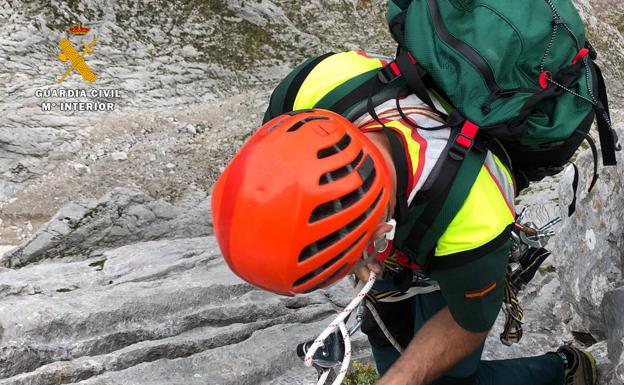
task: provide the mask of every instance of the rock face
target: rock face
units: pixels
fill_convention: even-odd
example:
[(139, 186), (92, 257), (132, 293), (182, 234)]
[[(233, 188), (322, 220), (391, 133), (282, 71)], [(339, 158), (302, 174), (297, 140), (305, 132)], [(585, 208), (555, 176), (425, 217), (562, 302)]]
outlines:
[[(554, 350), (564, 343), (575, 343), (591, 351), (597, 359), (601, 372), (601, 384), (624, 384), (622, 373), (622, 324), (623, 320), (624, 256), (621, 245), (624, 241), (624, 228), (616, 209), (624, 204), (623, 175), (621, 167), (599, 167), (601, 178), (591, 193), (586, 192), (592, 176), (593, 164), (591, 153), (588, 149), (579, 155), (575, 162), (580, 170), (577, 209), (572, 217), (567, 217), (567, 206), (571, 200), (571, 168), (560, 178), (561, 182), (556, 189), (550, 186), (552, 179), (536, 185), (529, 194), (521, 198), (521, 205), (527, 205), (535, 217), (531, 219), (538, 223), (555, 216), (561, 216), (564, 220), (548, 247), (553, 255), (545, 261), (540, 271), (521, 296), (521, 302), (525, 310), (524, 337), (520, 343), (510, 348), (502, 346), (495, 337), (486, 341), (486, 357), (495, 359), (535, 355)], [(616, 109), (611, 113), (620, 137), (624, 134), (624, 112)], [(493, 331), (501, 331), (503, 327), (503, 318), (501, 313)], [(618, 155), (618, 162), (624, 162), (621, 151)], [(558, 192), (553, 199), (553, 191)]]
[[(594, 340), (608, 340), (608, 355), (612, 363), (611, 369), (614, 374), (613, 383), (624, 383), (624, 372), (622, 368), (622, 333), (623, 319), (621, 310), (624, 304), (621, 292), (624, 287), (624, 224), (621, 220), (618, 208), (624, 206), (624, 173), (621, 166), (624, 162), (622, 152), (618, 153), (619, 167), (602, 168), (599, 181), (591, 193), (586, 192), (591, 179), (592, 159), (590, 152), (584, 152), (575, 162), (583, 172), (580, 179), (579, 197), (576, 214), (567, 221), (554, 241), (553, 250), (557, 257), (557, 270), (561, 284), (561, 293), (560, 302), (556, 305), (559, 315), (569, 331), (576, 332), (576, 336), (586, 334), (591, 335)], [(620, 138), (624, 135), (624, 113), (620, 110), (614, 110), (612, 116)], [(561, 194), (561, 202), (569, 202), (569, 194)]]
[[(189, 1), (183, 8), (164, 2), (125, 1), (113, 5), (85, 0), (72, 2), (53, 0), (36, 6), (26, 1), (17, 1), (0, 8), (0, 82), (7, 86), (0, 89), (0, 216), (0, 243), (17, 244), (27, 238), (64, 205), (86, 198), (96, 198), (119, 186), (136, 186), (155, 197), (175, 201), (187, 186), (207, 191), (223, 166), (258, 123), (266, 106), (269, 92), (288, 71), (305, 58), (331, 51), (359, 48), (392, 55), (394, 49), (384, 21), (384, 0), (335, 0), (327, 1), (281, 0), (209, 2)], [(93, 100), (116, 102), (113, 112), (81, 112), (41, 111), (41, 101), (60, 102), (60, 98), (40, 98), (34, 95), (37, 89), (81, 89), (86, 86), (79, 76), (70, 76), (60, 85), (53, 85), (67, 68), (57, 59), (60, 38), (68, 36), (66, 29), (79, 20), (93, 30), (82, 41), (74, 36), (74, 44), (87, 43), (97, 34), (98, 42), (86, 60), (98, 76), (97, 89), (119, 89), (122, 98), (97, 98)], [(624, 96), (623, 40), (620, 32), (622, 8), (606, 0), (573, 0), (583, 13), (614, 96)], [(77, 171), (76, 163), (86, 166)]]
[[(125, 112), (184, 109), (191, 105), (201, 103), (215, 104), (229, 95), (250, 91), (254, 93), (275, 83), (287, 70), (309, 56), (334, 50), (359, 49), (362, 42), (366, 42), (367, 49), (391, 53), (379, 0), (328, 1), (274, 0), (189, 1), (183, 6), (165, 2), (126, 1), (113, 4), (88, 1), (67, 2), (54, 0), (36, 6), (26, 0), (0, 6), (0, 82), (5, 85), (0, 92), (0, 193), (0, 202), (5, 201), (24, 188), (26, 182), (36, 180), (75, 155), (90, 135), (102, 130), (112, 119), (130, 129)], [(66, 64), (57, 59), (60, 40), (69, 36), (77, 43), (89, 44), (92, 38), (97, 37), (93, 52), (84, 58), (97, 76), (96, 88), (120, 90), (121, 98), (98, 98), (94, 100), (117, 103), (113, 113), (42, 111), (41, 101), (62, 102), (63, 98), (40, 98), (35, 95), (37, 89), (59, 88), (54, 86), (66, 69)], [(81, 41), (65, 31), (79, 20), (92, 31)], [(86, 85), (75, 73), (61, 84), (60, 88), (81, 89)]]
[[(188, 187), (207, 191), (223, 167), (249, 133), (257, 127), (268, 101), (269, 92), (286, 73), (309, 56), (360, 48), (391, 54), (393, 50), (383, 17), (383, 0), (336, 0), (188, 1), (183, 7), (166, 2), (121, 1), (113, 4), (87, 0), (69, 2), (54, 0), (39, 4), (19, 0), (0, 7), (0, 127), (0, 244), (18, 244), (30, 235), (29, 224), (36, 230), (64, 205), (86, 198), (96, 198), (116, 187), (138, 187), (152, 196), (174, 202)], [(42, 98), (35, 95), (38, 89), (89, 89), (79, 76), (73, 73), (61, 85), (56, 82), (66, 70), (66, 64), (58, 60), (59, 41), (68, 36), (74, 45), (89, 44), (94, 36), (99, 40), (85, 59), (98, 78), (91, 88), (119, 90), (121, 98)], [(83, 112), (43, 111), (40, 103), (65, 101), (96, 101), (117, 103), (113, 112)], [(70, 36), (66, 30), (79, 21), (92, 30), (84, 37)], [(91, 172), (77, 173), (73, 166), (77, 163), (84, 164)]]
[(156, 200), (137, 190), (119, 188), (97, 200), (87, 200), (64, 207), (33, 237), (21, 246), (0, 258), (0, 266), (11, 267), (20, 267), (38, 260), (72, 256), (91, 257), (96, 250), (156, 239), (194, 237), (212, 234), (210, 207), (210, 200), (201, 193), (196, 193), (176, 207), (162, 200)]
[[(171, 206), (136, 190), (118, 189), (97, 200), (66, 206), (29, 241), (2, 257), (7, 268), (0, 270), (0, 385), (77, 383), (84, 384), (159, 384), (282, 385), (314, 381), (314, 370), (306, 369), (294, 354), (295, 344), (314, 337), (353, 295), (345, 282), (326, 291), (293, 298), (281, 297), (260, 291), (239, 280), (228, 269), (221, 256), (209, 226), (208, 197), (199, 193), (181, 206)], [(561, 343), (582, 339), (597, 359), (602, 372), (601, 384), (613, 385), (623, 383), (623, 321), (624, 295), (621, 277), (622, 261), (619, 244), (623, 240), (620, 225), (605, 210), (623, 200), (619, 170), (603, 170), (601, 183), (591, 194), (581, 193), (576, 216), (565, 221), (552, 244), (554, 257), (544, 264), (555, 268), (543, 270), (525, 291), (522, 299), (527, 321), (524, 340), (510, 349), (502, 346), (496, 337), (502, 326), (500, 319), (485, 347), (488, 358), (504, 358), (536, 354), (556, 349)], [(578, 159), (583, 182), (592, 168), (585, 152)], [(364, 336), (358, 335), (354, 342), (357, 356), (369, 355)], [(561, 202), (566, 202), (568, 186), (562, 186)], [(585, 236), (591, 225), (595, 236)]]
[(609, 358), (614, 362), (618, 363), (615, 370), (619, 378), (622, 379), (624, 374), (624, 310), (622, 306), (624, 303), (624, 286), (617, 289), (609, 291), (604, 295), (601, 308), (601, 312), (603, 316), (603, 321), (605, 325), (605, 331), (608, 343), (608, 348)]
[[(580, 191), (579, 209), (572, 220), (568, 221), (556, 239), (554, 248), (559, 256), (559, 273), (563, 288), (563, 300), (569, 303), (579, 317), (571, 321), (571, 325), (585, 331), (596, 333), (604, 338), (604, 332), (611, 327), (598, 317), (605, 292), (612, 288), (624, 287), (624, 225), (614, 209), (624, 204), (624, 179), (621, 167), (616, 168), (602, 169), (598, 185), (588, 194), (586, 188)], [(578, 159), (577, 164), (585, 170), (590, 170), (592, 161), (590, 154), (585, 154)], [(581, 179), (581, 186), (587, 187), (591, 175), (588, 171)], [(623, 160), (619, 157), (620, 165)]]
[[(0, 274), (0, 384), (55, 384), (79, 382), (86, 384), (243, 384), (257, 384), (297, 365), (293, 347), (321, 331), (337, 308), (330, 294), (319, 293), (295, 298), (280, 297), (254, 289), (234, 276), (223, 262), (214, 237), (202, 237), (144, 242), (103, 250), (94, 257), (77, 260), (70, 258), (48, 260), (16, 270), (4, 269)], [(356, 351), (364, 347), (362, 337), (355, 340)], [(339, 286), (333, 291), (346, 292), (346, 286)]]

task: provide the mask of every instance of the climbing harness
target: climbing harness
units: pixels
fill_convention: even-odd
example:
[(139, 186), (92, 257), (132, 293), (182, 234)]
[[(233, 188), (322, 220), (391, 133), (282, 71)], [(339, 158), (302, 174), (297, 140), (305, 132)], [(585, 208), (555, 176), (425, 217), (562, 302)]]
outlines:
[[(390, 290), (370, 293), (377, 276), (371, 270), (367, 283), (361, 282), (354, 286), (358, 294), (348, 305), (315, 340), (300, 344), (297, 348), (297, 355), (303, 359), (306, 366), (317, 368), (318, 376), (317, 385), (324, 385), (328, 379), (333, 379), (332, 385), (341, 385), (349, 367), (352, 353), (350, 338), (361, 326), (363, 322), (365, 309), (369, 311), (379, 327), (392, 346), (401, 354), (403, 349), (383, 322), (373, 303), (378, 302), (396, 302), (411, 298), (416, 295), (429, 293), (439, 290), (439, 285), (418, 271), (410, 276), (411, 286), (404, 291)], [(551, 254), (545, 247), (551, 237), (555, 235), (553, 228), (561, 222), (561, 218), (557, 218), (540, 227), (531, 222), (523, 223), (527, 212), (525, 207), (516, 218), (511, 236), (513, 241), (511, 249), (502, 309), (505, 315), (504, 331), (500, 333), (500, 339), (503, 344), (509, 346), (520, 341), (523, 334), (523, 310), (517, 297), (521, 289), (530, 282), (545, 259)], [(393, 239), (393, 231), (391, 234), (373, 243), (372, 252), (365, 252), (365, 262), (387, 247), (387, 241)], [(384, 261), (385, 270), (399, 275), (405, 267), (394, 263), (390, 258)], [(356, 321), (351, 328), (347, 330), (346, 323), (356, 308)], [(336, 377), (334, 370), (339, 364), (341, 366)]]

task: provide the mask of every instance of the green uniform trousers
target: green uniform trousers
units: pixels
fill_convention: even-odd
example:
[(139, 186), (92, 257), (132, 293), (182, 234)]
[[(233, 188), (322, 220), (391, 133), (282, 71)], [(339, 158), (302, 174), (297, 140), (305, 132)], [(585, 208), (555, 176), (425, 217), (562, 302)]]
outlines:
[[(450, 369), (439, 379), (432, 384), (439, 385), (562, 385), (564, 381), (564, 365), (560, 357), (554, 353), (549, 353), (539, 356), (533, 357), (491, 361), (481, 360), (483, 344), (465, 358)], [(440, 292), (435, 292), (430, 294), (418, 295), (411, 299), (414, 307), (414, 331), (418, 331), (428, 319), (432, 318), (438, 311), (445, 307), (446, 303)], [(399, 357), (399, 353), (392, 347), (373, 347), (373, 356), (379, 372), (382, 376)]]

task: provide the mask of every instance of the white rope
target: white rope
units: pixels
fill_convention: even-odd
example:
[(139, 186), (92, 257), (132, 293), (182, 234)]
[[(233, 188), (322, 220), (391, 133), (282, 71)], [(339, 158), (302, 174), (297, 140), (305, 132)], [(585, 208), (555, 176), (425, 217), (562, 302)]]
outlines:
[[(376, 279), (376, 274), (371, 270), (368, 281), (357, 295), (349, 304), (314, 341), (308, 350), (304, 359), (304, 364), (310, 368), (313, 363), (313, 357), (318, 348), (322, 346), (326, 338), (338, 328), (342, 334), (345, 346), (345, 353), (340, 371), (337, 377), (332, 383), (332, 385), (340, 385), (345, 377), (350, 364), (351, 356), (351, 345), (349, 336), (344, 321), (359, 305), (363, 300), (372, 287)], [(318, 385), (324, 385), (330, 370), (325, 370), (319, 380)]]
[[(351, 352), (351, 344), (349, 334), (343, 321), (339, 326), (339, 328), (343, 337), (344, 342), (345, 346), (345, 352), (341, 367), (338, 375), (334, 381), (333, 381), (332, 385), (340, 385), (344, 379), (346, 375), (350, 365), (351, 357), (352, 353)], [(319, 383), (318, 385), (323, 385), (323, 383)]]
[(319, 378), (319, 380), (317, 384), (318, 385), (324, 384), (327, 380), (328, 377), (330, 373), (330, 370), (324, 370), (322, 374)]
[(401, 355), (403, 351), (400, 345), (392, 335), (390, 331), (387, 328), (385, 324), (374, 307), (371, 303), (367, 302), (366, 306), (382, 331), (384, 335), (396, 350), (397, 350)]
[(402, 294), (398, 293), (381, 299), (378, 299), (377, 302), (392, 303), (399, 302), (413, 297), (419, 295), (431, 293), (440, 290), (439, 284), (435, 281), (431, 281), (427, 286), (414, 286), (409, 288), (406, 292)]
[[(304, 360), (304, 364), (309, 367), (313, 365), (313, 357), (319, 347), (323, 346), (325, 339), (338, 328), (340, 331), (344, 342), (345, 352), (339, 372), (331, 385), (340, 385), (344, 379), (349, 368), (352, 354), (351, 344), (349, 334), (344, 321), (362, 302), (374, 284), (376, 279), (376, 274), (370, 270), (368, 282), (359, 281), (356, 286), (357, 295), (349, 304), (330, 324), (314, 341), (306, 353)], [(380, 300), (380, 302), (393, 302), (402, 300), (420, 294), (428, 293), (439, 290), (439, 286), (436, 282), (432, 281), (429, 286), (421, 287), (412, 287), (403, 295), (393, 298), (391, 297)], [(375, 308), (369, 303), (365, 303), (375, 320), (387, 339), (398, 352), (402, 354), (402, 348), (385, 325)], [(328, 379), (331, 369), (327, 369), (322, 372), (316, 385), (324, 385)]]

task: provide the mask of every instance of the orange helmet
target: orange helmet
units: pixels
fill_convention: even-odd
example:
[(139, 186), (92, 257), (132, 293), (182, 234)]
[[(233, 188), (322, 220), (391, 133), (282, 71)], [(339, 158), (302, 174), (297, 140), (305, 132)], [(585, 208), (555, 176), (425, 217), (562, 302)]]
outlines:
[(307, 110), (281, 115), (264, 124), (243, 146), (219, 178), (213, 191), (212, 206), (214, 229), (221, 250), (230, 268), (239, 276), (253, 285), (280, 294), (291, 295), (326, 287), (347, 275), (359, 260), (376, 226), (383, 217), (389, 200), (390, 182), (387, 168), (380, 152), (370, 140), (350, 122), (339, 115), (325, 110)]

